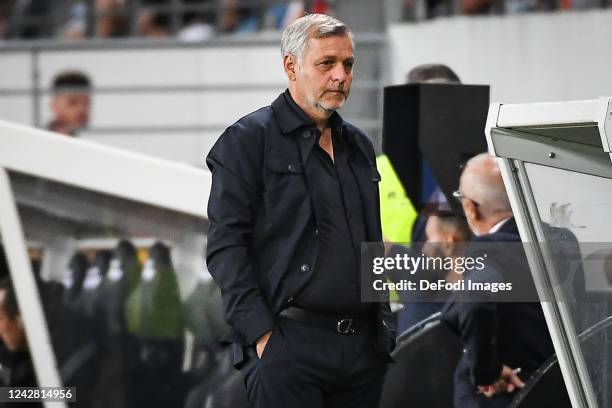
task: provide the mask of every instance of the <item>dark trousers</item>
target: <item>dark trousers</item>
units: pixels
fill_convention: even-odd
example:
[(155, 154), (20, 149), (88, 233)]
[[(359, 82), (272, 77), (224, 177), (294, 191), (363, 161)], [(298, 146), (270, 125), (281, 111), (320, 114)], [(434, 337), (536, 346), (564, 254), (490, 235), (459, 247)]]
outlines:
[(283, 318), (279, 318), (262, 356), (258, 358), (253, 348), (247, 349), (247, 361), (241, 370), (244, 377), (250, 408), (376, 408), (380, 397), (386, 366), (374, 351), (373, 329), (364, 329), (353, 335), (342, 335), (332, 330), (319, 328)]

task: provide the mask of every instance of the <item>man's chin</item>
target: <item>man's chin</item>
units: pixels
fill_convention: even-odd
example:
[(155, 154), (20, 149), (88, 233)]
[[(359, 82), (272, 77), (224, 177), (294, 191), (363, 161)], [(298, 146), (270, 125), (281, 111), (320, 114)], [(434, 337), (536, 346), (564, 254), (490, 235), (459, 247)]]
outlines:
[(335, 111), (340, 109), (343, 105), (346, 99), (344, 98), (340, 100), (325, 102), (320, 103), (320, 107), (327, 111)]

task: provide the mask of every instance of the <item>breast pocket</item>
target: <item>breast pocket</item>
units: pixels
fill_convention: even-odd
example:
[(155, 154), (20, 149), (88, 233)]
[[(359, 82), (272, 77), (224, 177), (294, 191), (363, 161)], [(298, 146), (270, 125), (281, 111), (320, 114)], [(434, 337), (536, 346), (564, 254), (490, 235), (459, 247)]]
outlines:
[(265, 163), (266, 172), (264, 182), (264, 196), (267, 210), (274, 212), (282, 212), (288, 215), (292, 213), (307, 211), (310, 205), (308, 191), (305, 178), (303, 165), (297, 160), (285, 157), (268, 157)]

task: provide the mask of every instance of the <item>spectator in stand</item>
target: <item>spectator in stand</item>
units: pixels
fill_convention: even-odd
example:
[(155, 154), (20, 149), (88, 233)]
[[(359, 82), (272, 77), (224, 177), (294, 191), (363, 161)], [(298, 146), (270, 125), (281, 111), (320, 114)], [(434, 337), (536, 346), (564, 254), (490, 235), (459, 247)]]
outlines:
[[(50, 37), (52, 33), (52, 26), (49, 22), (49, 14), (54, 16), (58, 14), (51, 2), (44, 0), (9, 0), (7, 1), (0, 1), (0, 10), (3, 9), (6, 14), (6, 37), (13, 39), (34, 39)], [(57, 0), (57, 7), (61, 10), (64, 0)]]
[[(127, 9), (126, 11), (125, 0), (95, 0), (95, 19), (94, 36), (100, 38), (113, 38), (126, 36), (128, 33)], [(84, 39), (87, 35), (87, 19), (89, 2), (85, 1), (78, 1), (69, 7), (69, 19), (61, 31), (61, 36), (67, 39)]]
[(79, 40), (84, 39), (86, 35), (87, 18), (88, 6), (83, 2), (78, 2), (69, 6), (67, 22), (63, 25), (59, 31), (59, 36), (68, 40)]
[(142, 37), (153, 38), (166, 38), (170, 36), (170, 19), (168, 14), (158, 13), (151, 9), (144, 9), (139, 11), (137, 23), (137, 35)]
[(15, 0), (8, 0), (0, 2), (0, 39), (3, 39), (7, 37), (7, 28), (9, 16), (13, 5)]
[[(301, 0), (294, 0), (289, 2), (279, 2), (269, 7), (265, 14), (263, 28), (270, 30), (282, 30), (288, 25), (305, 14), (330, 14), (331, 12), (328, 0), (315, 0), (308, 2)], [(306, 3), (310, 3), (310, 7), (306, 7)]]
[(205, 41), (211, 38), (215, 35), (216, 31), (215, 27), (217, 14), (216, 13), (216, 3), (212, 0), (185, 0), (188, 5), (196, 5), (191, 3), (196, 3), (203, 7), (202, 9), (185, 12), (183, 16), (183, 23), (184, 25), (177, 34), (177, 38), (182, 41), (191, 42), (196, 42)]
[(53, 81), (52, 88), (52, 99), (50, 105), (53, 114), (53, 118), (47, 127), (48, 130), (69, 136), (76, 136), (79, 130), (87, 127), (89, 123), (91, 103), (91, 81), (84, 73), (77, 71), (65, 71), (57, 75)]
[(222, 3), (223, 10), (222, 23), (222, 31), (229, 33), (249, 33), (257, 31), (259, 27), (259, 22), (255, 15), (255, 11), (252, 6), (240, 5), (237, 0), (223, 0)]
[(128, 34), (128, 27), (124, 0), (96, 0), (96, 37), (103, 38), (113, 38), (125, 36)]

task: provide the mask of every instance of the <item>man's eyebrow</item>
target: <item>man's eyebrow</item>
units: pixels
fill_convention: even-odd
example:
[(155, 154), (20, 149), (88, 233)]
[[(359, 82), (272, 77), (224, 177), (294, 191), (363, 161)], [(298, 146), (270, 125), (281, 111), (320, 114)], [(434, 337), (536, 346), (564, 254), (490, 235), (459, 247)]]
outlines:
[[(321, 61), (329, 59), (336, 60), (341, 59), (336, 55), (325, 55), (321, 57), (316, 61)], [(355, 60), (355, 56), (352, 56), (342, 59), (344, 61), (351, 60), (349, 61), (353, 61)]]

